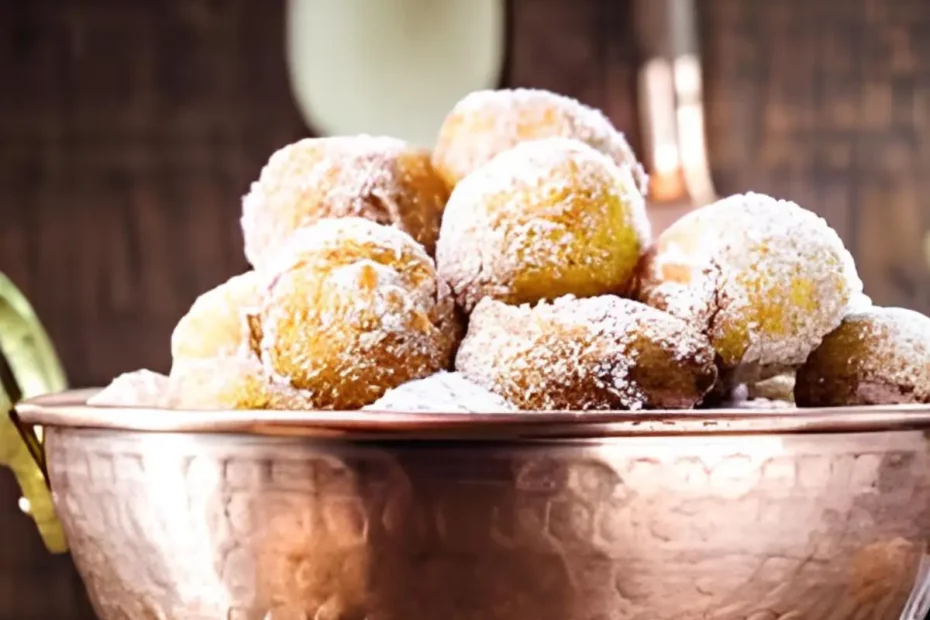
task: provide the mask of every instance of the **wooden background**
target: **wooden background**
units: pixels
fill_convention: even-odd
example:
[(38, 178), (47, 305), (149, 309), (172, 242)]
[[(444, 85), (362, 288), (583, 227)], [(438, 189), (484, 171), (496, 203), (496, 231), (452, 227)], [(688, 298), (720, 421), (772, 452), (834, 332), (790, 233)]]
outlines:
[[(241, 196), (271, 151), (308, 133), (291, 99), (284, 62), (282, 0), (0, 0), (0, 269), (21, 286), (47, 325), (75, 385), (103, 384), (119, 372), (139, 367), (167, 370), (170, 331), (196, 295), (245, 268), (238, 223)], [(867, 291), (878, 302), (930, 311), (930, 278), (922, 242), (930, 221), (926, 197), (930, 191), (930, 3), (926, 0), (699, 0), (702, 15), (711, 160), (720, 193), (753, 189), (791, 198), (825, 216), (838, 229), (857, 257)], [(627, 0), (512, 0), (506, 84), (551, 88), (603, 108), (636, 144), (634, 85), (636, 61)], [(68, 558), (48, 558), (30, 524), (17, 512), (13, 479), (0, 471), (0, 620), (65, 620), (93, 618)]]

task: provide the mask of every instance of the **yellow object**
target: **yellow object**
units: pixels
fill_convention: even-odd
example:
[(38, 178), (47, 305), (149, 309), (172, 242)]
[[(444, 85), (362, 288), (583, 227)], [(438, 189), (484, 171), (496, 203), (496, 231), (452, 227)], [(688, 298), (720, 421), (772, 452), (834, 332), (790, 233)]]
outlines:
[(449, 283), (463, 309), (469, 313), (484, 296), (511, 304), (534, 303), (571, 294), (580, 297), (624, 293), (629, 288), (639, 257), (649, 244), (650, 234), (645, 205), (630, 168), (617, 166), (613, 159), (582, 142), (562, 136), (518, 143), (465, 177), (453, 190), (444, 212), (436, 256), (437, 267), (443, 279)]
[(6, 465), (12, 470), (24, 495), (19, 501), (20, 508), (34, 519), (46, 546), (53, 553), (67, 552), (67, 542), (54, 510), (49, 490), (42, 471), (31, 455), (8, 414), (17, 398), (27, 398), (65, 389), (66, 381), (63, 370), (47, 335), (27, 300), (8, 278), (0, 272), (0, 354), (8, 367), (11, 377), (5, 377), (0, 366), (0, 459), (0, 465)]

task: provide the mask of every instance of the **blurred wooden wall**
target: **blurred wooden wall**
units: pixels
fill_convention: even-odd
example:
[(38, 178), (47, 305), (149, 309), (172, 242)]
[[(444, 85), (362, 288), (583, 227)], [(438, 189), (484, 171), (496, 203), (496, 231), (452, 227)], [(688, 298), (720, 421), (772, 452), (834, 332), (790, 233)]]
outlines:
[[(40, 2), (0, 0), (0, 269), (21, 286), (45, 322), (76, 385), (103, 384), (119, 372), (143, 366), (166, 370), (170, 330), (197, 294), (245, 268), (238, 225), (240, 198), (272, 150), (308, 133), (291, 98), (283, 60), (282, 0), (63, 0)], [(923, 246), (930, 217), (930, 3), (925, 0), (701, 0), (711, 156), (718, 191), (725, 193), (754, 189), (794, 199), (825, 216), (840, 232), (857, 257), (867, 290), (877, 302), (930, 310), (930, 275)], [(635, 58), (627, 0), (512, 0), (507, 84), (552, 88), (600, 107), (639, 144), (635, 126)], [(47, 558), (29, 523), (16, 509), (13, 479), (0, 471), (0, 620), (68, 620), (92, 617), (68, 558)]]

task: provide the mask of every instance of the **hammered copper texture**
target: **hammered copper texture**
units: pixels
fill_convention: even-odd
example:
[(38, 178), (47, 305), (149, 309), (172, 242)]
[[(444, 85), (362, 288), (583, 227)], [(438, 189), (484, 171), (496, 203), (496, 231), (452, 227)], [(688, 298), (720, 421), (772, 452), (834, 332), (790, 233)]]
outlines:
[(159, 434), (50, 428), (47, 437), (48, 465), (55, 498), (80, 571), (102, 620), (873, 620), (898, 620), (930, 535), (930, 445), (923, 432), (737, 437), (640, 437), (568, 442), (366, 443), (256, 436)]

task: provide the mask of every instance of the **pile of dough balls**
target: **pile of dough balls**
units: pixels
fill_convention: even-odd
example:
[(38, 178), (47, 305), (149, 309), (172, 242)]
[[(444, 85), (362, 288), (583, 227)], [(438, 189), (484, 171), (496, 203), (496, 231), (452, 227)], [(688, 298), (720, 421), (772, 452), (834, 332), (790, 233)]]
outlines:
[(255, 270), (234, 277), (198, 297), (172, 333), (170, 375), (143, 370), (120, 376), (90, 404), (197, 409), (363, 410), (372, 412), (503, 413), (522, 411), (660, 410), (733, 405), (760, 408), (930, 402), (930, 318), (907, 310), (874, 307), (865, 296), (851, 255), (825, 220), (794, 203), (752, 193), (731, 196), (687, 214), (653, 240), (646, 212), (647, 177), (625, 138), (602, 113), (572, 99), (538, 89), (480, 91), (463, 98), (447, 116), (431, 153), (390, 137), (355, 136), (303, 139), (274, 153), (242, 201), (243, 251)]

